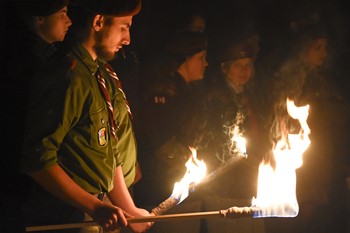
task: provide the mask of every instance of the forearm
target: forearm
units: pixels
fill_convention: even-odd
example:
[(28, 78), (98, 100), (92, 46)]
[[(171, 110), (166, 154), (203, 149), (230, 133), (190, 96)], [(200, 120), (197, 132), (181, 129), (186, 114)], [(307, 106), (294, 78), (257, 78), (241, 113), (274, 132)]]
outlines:
[(123, 174), (121, 166), (117, 166), (114, 177), (114, 188), (108, 193), (108, 197), (113, 204), (120, 207), (131, 214), (134, 212), (136, 207), (132, 198), (129, 192), (125, 183)]
[(29, 175), (39, 184), (50, 193), (84, 212), (87, 212), (90, 216), (99, 204), (99, 200), (76, 184), (58, 164), (54, 166), (40, 171), (30, 173)]

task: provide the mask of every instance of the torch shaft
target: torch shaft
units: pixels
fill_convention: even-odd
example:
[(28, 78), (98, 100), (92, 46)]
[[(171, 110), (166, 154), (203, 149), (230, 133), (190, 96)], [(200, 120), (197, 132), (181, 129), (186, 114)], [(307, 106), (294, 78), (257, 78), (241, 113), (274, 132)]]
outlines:
[[(220, 211), (209, 211), (207, 212), (199, 212), (189, 213), (173, 214), (154, 216), (141, 217), (131, 218), (127, 219), (127, 220), (129, 224), (136, 223), (150, 222), (163, 221), (180, 220), (196, 218), (201, 218), (216, 217), (222, 215)], [(88, 221), (84, 222), (76, 223), (60, 224), (54, 225), (36, 226), (26, 227), (26, 232), (40, 231), (49, 230), (59, 230), (64, 229), (79, 228), (93, 226), (98, 226), (97, 222), (91, 221)]]
[(174, 214), (162, 215), (154, 216), (140, 217), (128, 219), (128, 223), (136, 223), (147, 222), (164, 221), (177, 220), (181, 220), (195, 218), (204, 218), (221, 216), (222, 215), (220, 211), (209, 211), (207, 212), (202, 212), (186, 213)]
[[(198, 212), (187, 213), (173, 214), (162, 215), (156, 216), (151, 216), (131, 218), (127, 219), (129, 224), (136, 223), (148, 222), (167, 221), (182, 220), (199, 218), (220, 217), (238, 217), (251, 216), (257, 209), (250, 207), (232, 207), (225, 210), (214, 211)], [(34, 226), (26, 227), (26, 232), (40, 231), (49, 230), (57, 230), (64, 229), (79, 228), (93, 226), (98, 226), (97, 222), (91, 221), (86, 221), (86, 222), (63, 224), (52, 225), (38, 226)]]

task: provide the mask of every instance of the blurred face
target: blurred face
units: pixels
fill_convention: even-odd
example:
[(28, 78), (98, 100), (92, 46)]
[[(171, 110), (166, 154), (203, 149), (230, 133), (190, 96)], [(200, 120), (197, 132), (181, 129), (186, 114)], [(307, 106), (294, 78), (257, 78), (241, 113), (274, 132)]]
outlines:
[(44, 17), (38, 17), (37, 20), (39, 27), (39, 34), (43, 39), (49, 43), (51, 43), (59, 41), (63, 41), (64, 38), (67, 32), (69, 27), (72, 23), (70, 19), (67, 15), (67, 7), (64, 7), (59, 11), (51, 15)]
[(250, 58), (242, 58), (244, 59), (239, 59), (232, 62), (228, 67), (224, 68), (224, 72), (226, 75), (227, 80), (238, 90), (241, 90), (244, 86), (252, 77), (254, 69), (253, 60)]
[(319, 38), (319, 39), (314, 40), (306, 49), (304, 53), (302, 53), (302, 60), (307, 64), (312, 67), (316, 67), (320, 66), (324, 63), (327, 56), (327, 39), (323, 38)]
[(192, 19), (192, 21), (190, 25), (189, 24), (189, 29), (190, 31), (199, 32), (204, 32), (204, 31), (206, 28), (206, 22), (204, 18), (200, 16), (194, 16)]
[(208, 64), (206, 60), (206, 56), (207, 52), (204, 50), (202, 51), (197, 53), (190, 57), (186, 58), (185, 62), (180, 66), (179, 71), (187, 82), (195, 81), (203, 79), (206, 68)]
[(110, 22), (106, 23), (105, 24), (100, 31), (96, 33), (96, 43), (94, 49), (98, 57), (107, 60), (112, 60), (117, 52), (121, 49), (123, 45), (130, 45), (130, 32), (129, 30), (131, 26), (132, 22), (132, 16), (126, 16), (124, 17), (115, 17), (109, 18)]

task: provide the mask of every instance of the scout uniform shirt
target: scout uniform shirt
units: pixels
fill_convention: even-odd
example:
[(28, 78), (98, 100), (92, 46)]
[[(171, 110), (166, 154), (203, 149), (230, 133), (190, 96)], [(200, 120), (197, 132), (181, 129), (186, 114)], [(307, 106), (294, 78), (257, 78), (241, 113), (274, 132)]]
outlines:
[[(54, 165), (59, 164), (75, 182), (88, 192), (92, 193), (109, 192), (113, 187), (113, 180), (115, 168), (123, 162), (117, 150), (117, 141), (110, 136), (109, 119), (106, 103), (99, 88), (96, 76), (96, 72), (100, 69), (110, 93), (114, 93), (112, 102), (116, 103), (121, 95), (117, 87), (110, 82), (107, 73), (103, 71), (103, 61), (94, 61), (88, 52), (81, 45), (76, 45), (65, 55), (61, 54), (52, 59), (36, 77), (32, 90), (23, 151), (20, 167), (21, 172), (32, 172), (44, 169)], [(117, 107), (115, 113), (122, 109)], [(126, 124), (122, 121), (119, 125)]]

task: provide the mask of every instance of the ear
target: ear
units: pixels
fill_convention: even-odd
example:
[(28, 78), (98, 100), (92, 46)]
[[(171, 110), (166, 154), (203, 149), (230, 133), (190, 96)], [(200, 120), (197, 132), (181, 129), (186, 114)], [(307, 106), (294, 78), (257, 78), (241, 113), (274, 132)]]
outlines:
[(96, 31), (100, 31), (102, 29), (103, 25), (104, 17), (101, 15), (97, 15), (94, 17), (93, 24), (93, 29)]
[(225, 63), (221, 63), (220, 65), (221, 71), (223, 74), (227, 74), (227, 69), (225, 65)]
[(34, 18), (33, 16), (33, 22), (37, 25), (42, 25), (44, 21), (44, 17), (39, 16), (35, 16)]

